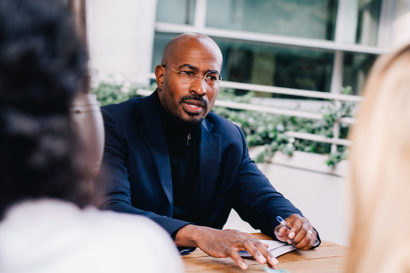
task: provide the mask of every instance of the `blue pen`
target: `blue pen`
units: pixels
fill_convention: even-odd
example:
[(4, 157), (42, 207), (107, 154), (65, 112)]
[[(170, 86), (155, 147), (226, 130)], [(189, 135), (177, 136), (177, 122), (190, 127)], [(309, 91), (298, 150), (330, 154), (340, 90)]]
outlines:
[[(291, 229), (287, 224), (284, 219), (280, 216), (277, 216), (276, 219), (281, 225), (288, 229), (289, 232)], [(293, 240), (290, 240), (291, 243), (292, 241), (292, 245), (294, 245), (293, 242)]]
[(291, 229), (287, 224), (284, 219), (280, 216), (276, 216), (276, 220), (283, 226), (285, 227), (290, 231)]
[[(281, 225), (285, 227), (290, 231), (291, 229), (287, 224), (284, 219), (280, 216), (277, 216), (276, 219)], [(315, 246), (317, 246), (320, 242), (317, 238), (316, 241), (314, 245)], [(312, 234), (312, 237), (313, 235), (311, 231), (308, 231), (308, 233)]]

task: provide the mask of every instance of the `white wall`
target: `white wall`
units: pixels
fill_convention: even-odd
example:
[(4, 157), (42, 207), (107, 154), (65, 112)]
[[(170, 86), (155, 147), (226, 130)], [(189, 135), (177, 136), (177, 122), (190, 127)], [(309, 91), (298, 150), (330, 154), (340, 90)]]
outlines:
[(150, 72), (154, 33), (156, 0), (87, 0), (87, 26), (90, 55), (90, 66), (93, 78), (93, 82), (97, 82), (103, 79), (107, 79), (119, 81), (125, 81), (147, 85), (147, 79), (146, 74)]
[[(346, 214), (347, 200), (346, 195), (347, 183), (347, 179), (342, 177), (304, 169), (296, 168), (278, 164), (263, 164), (258, 166), (270, 180), (274, 187), (286, 197), (293, 202), (295, 206), (299, 208), (320, 233), (322, 239), (344, 245), (348, 245), (348, 229), (350, 225), (346, 222), (348, 218)], [(251, 226), (241, 220), (236, 212), (232, 212), (228, 221), (224, 228), (233, 228), (248, 232), (256, 232)]]

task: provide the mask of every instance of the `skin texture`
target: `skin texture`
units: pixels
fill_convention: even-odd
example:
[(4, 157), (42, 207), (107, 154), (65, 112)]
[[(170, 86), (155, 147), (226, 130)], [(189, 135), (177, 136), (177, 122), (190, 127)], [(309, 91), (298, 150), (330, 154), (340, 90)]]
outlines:
[[(219, 74), (222, 66), (222, 54), (215, 42), (205, 35), (197, 34), (183, 34), (178, 36), (167, 45), (164, 51), (161, 65), (156, 66), (155, 72), (158, 88), (158, 93), (160, 101), (165, 110), (177, 119), (187, 123), (196, 124), (202, 121), (212, 109), (219, 90), (219, 84), (211, 87), (200, 77), (190, 81), (183, 80), (181, 76), (175, 71), (191, 71), (198, 75), (203, 76), (207, 73), (214, 72)], [(220, 230), (202, 226), (188, 225), (178, 231), (175, 238), (176, 246), (193, 247), (198, 247), (212, 257), (230, 257), (243, 271), (249, 267), (237, 252), (241, 250), (246, 250), (261, 264), (266, 263), (274, 269), (279, 261), (267, 251), (267, 246), (249, 234), (234, 230)], [(292, 215), (285, 220), (292, 228), (291, 233), (277, 225), (275, 233), (281, 241), (295, 243), (298, 248), (306, 249), (311, 248), (316, 239), (316, 233), (308, 220), (297, 215)], [(314, 236), (308, 234), (306, 230), (312, 230)]]
[[(193, 124), (201, 122), (211, 110), (214, 104), (217, 95), (219, 91), (219, 85), (210, 88), (202, 78), (198, 78), (192, 81), (184, 81), (176, 72), (169, 69), (177, 70), (190, 71), (202, 76), (211, 71), (214, 71), (219, 74), (222, 66), (222, 55), (218, 47), (215, 42), (206, 36), (195, 34), (184, 34), (179, 36), (169, 43), (165, 49), (162, 60), (162, 64), (156, 67), (155, 72), (157, 81), (159, 98), (161, 103), (165, 110), (178, 119)], [(166, 65), (166, 68), (162, 65)]]
[[(317, 233), (306, 217), (302, 217), (296, 214), (294, 214), (285, 219), (287, 224), (291, 229), (289, 230), (281, 225), (277, 225), (274, 231), (275, 235), (280, 241), (290, 243), (288, 244), (293, 244), (298, 248), (304, 250), (310, 249), (315, 243), (317, 239)], [(307, 232), (311, 230), (311, 233)]]
[(267, 249), (267, 246), (249, 234), (235, 230), (220, 230), (207, 227), (191, 225), (187, 225), (179, 230), (176, 236), (175, 243), (179, 246), (193, 246), (198, 247), (206, 253), (211, 256), (219, 258), (231, 258), (241, 269), (246, 270), (248, 266), (242, 257), (239, 256), (238, 251), (242, 250), (246, 250), (261, 264), (267, 263), (269, 267), (275, 268), (278, 263), (277, 259), (271, 255)]

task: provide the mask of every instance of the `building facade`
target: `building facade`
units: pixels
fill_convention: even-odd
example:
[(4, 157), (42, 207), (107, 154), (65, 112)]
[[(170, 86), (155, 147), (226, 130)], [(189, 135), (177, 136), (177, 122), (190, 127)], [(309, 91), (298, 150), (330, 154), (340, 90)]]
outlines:
[(163, 48), (170, 39), (183, 32), (197, 32), (209, 35), (219, 44), (224, 56), (222, 75), (225, 81), (293, 89), (338, 93), (342, 86), (351, 86), (354, 94), (360, 94), (368, 71), (378, 55), (389, 51), (396, 43), (405, 41), (410, 31), (409, 21), (405, 20), (410, 12), (410, 0), (156, 0), (145, 1), (139, 0), (119, 0), (114, 4), (108, 0), (89, 0), (87, 4), (88, 31), (91, 57), (91, 67), (96, 75), (101, 79), (113, 77), (144, 84), (148, 83), (149, 74), (160, 61)]

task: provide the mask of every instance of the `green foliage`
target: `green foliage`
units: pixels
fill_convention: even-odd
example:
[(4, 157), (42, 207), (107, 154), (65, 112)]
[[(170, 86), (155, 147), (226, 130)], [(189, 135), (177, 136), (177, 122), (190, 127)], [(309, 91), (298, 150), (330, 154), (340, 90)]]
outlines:
[[(333, 127), (334, 124), (342, 118), (345, 117), (350, 117), (354, 115), (355, 103), (351, 102), (344, 102), (330, 101), (326, 106), (322, 107), (321, 111), (323, 120), (328, 126)], [(343, 94), (351, 94), (351, 87), (345, 87), (342, 91)]]
[[(225, 117), (238, 125), (244, 131), (249, 147), (262, 145), (265, 147), (264, 151), (257, 156), (255, 162), (263, 162), (270, 159), (277, 150), (288, 155), (292, 155), (294, 151), (301, 151), (322, 154), (330, 154), (325, 163), (329, 166), (334, 166), (346, 157), (346, 148), (340, 145), (337, 152), (331, 153), (331, 145), (326, 143), (317, 142), (293, 138), (285, 135), (285, 131), (292, 131), (320, 135), (331, 138), (333, 137), (333, 128), (336, 122), (342, 118), (353, 114), (355, 104), (347, 102), (335, 102), (333, 101), (326, 104), (321, 109), (323, 120), (317, 121), (309, 119), (277, 115), (252, 111), (229, 109), (221, 107), (215, 107), (214, 112)], [(233, 90), (225, 89), (220, 92), (219, 99), (246, 103), (250, 103), (252, 96), (250, 92), (243, 96), (237, 96)], [(343, 124), (339, 124), (340, 133), (339, 138), (346, 138), (348, 133), (348, 127)], [(345, 88), (343, 92), (346, 94), (349, 93), (350, 88)]]
[(123, 84), (104, 82), (100, 82), (98, 86), (94, 89), (92, 91), (96, 96), (101, 106), (106, 106), (104, 105), (119, 103), (124, 101), (130, 98), (137, 96), (136, 92), (138, 88), (137, 86), (129, 86), (127, 87)]
[(335, 167), (340, 161), (344, 160), (347, 156), (347, 151), (344, 147), (343, 149), (341, 149), (336, 152), (330, 153), (326, 161), (324, 162), (330, 167)]

